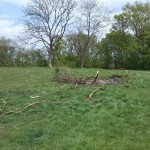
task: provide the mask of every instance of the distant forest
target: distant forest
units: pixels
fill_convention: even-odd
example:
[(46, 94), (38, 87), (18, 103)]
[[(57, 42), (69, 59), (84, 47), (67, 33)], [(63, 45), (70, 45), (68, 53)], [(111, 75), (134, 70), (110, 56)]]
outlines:
[[(0, 67), (15, 66), (62, 66), (87, 68), (124, 69), (135, 69), (150, 70), (150, 2), (143, 3), (138, 1), (132, 4), (128, 3), (122, 8), (122, 12), (113, 17), (113, 22), (112, 24), (111, 17), (112, 12), (103, 5), (91, 0), (86, 1), (76, 8), (76, 3), (72, 0), (60, 0), (60, 1), (54, 0), (50, 3), (47, 3), (51, 1), (45, 0), (32, 0), (23, 11), (25, 15), (24, 22), (25, 30), (21, 37), (22, 41), (32, 44), (39, 44), (39, 42), (43, 44), (43, 48), (32, 48), (28, 49), (19, 45), (16, 41), (2, 37), (0, 39)], [(102, 38), (99, 37), (100, 33), (110, 25), (112, 25), (110, 31)], [(74, 13), (80, 16), (73, 16)], [(53, 4), (56, 1), (58, 3)], [(74, 12), (78, 10), (78, 13)]]

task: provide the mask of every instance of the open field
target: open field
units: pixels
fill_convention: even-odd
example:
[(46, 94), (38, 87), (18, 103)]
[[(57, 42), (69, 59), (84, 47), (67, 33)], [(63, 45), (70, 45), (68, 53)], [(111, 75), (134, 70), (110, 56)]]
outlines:
[[(101, 77), (105, 78), (113, 74), (129, 74), (129, 80), (118, 84), (101, 86), (102, 88), (106, 88), (106, 90), (98, 90), (87, 102), (87, 99), (91, 92), (98, 87), (92, 86), (79, 85), (59, 83), (53, 80), (54, 69), (42, 68), (0, 68), (0, 113), (3, 114), (13, 110), (15, 112), (11, 114), (1, 115), (0, 120), (0, 149), (3, 150), (150, 150), (150, 71), (141, 71), (105, 70), (99, 69)], [(98, 69), (72, 69), (71, 72), (77, 76), (89, 76), (94, 75)], [(40, 96), (46, 98), (47, 101), (31, 107), (29, 107), (22, 112), (21, 109), (34, 102), (41, 102), (41, 99), (36, 98), (34, 99), (30, 96)]]

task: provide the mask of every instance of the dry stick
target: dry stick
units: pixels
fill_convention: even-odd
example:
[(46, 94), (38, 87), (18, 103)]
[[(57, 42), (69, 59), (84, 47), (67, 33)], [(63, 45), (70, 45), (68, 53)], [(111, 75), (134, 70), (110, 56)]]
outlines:
[(45, 98), (40, 96), (30, 96), (30, 98), (35, 99), (36, 98), (40, 98), (44, 100), (45, 101), (49, 101)]
[(28, 109), (29, 108), (30, 108), (38, 104), (40, 104), (44, 102), (44, 101), (40, 102), (34, 102), (30, 104), (29, 104), (21, 109), (20, 112), (22, 112)]
[[(14, 113), (16, 111), (9, 111), (5, 113), (0, 114), (2, 115), (0, 116), (8, 115)], [(0, 99), (3, 101), (4, 105), (5, 106), (3, 106), (5, 110), (6, 108), (6, 101), (4, 99)]]
[(6, 108), (6, 101), (4, 99), (0, 99), (2, 100), (4, 104), (4, 108)]
[(104, 90), (106, 90), (104, 88), (100, 87), (99, 87), (93, 91), (92, 92), (87, 99), (88, 100), (92, 99), (91, 98), (99, 89)]
[(33, 96), (35, 97), (31, 96), (29, 97), (35, 99), (35, 98), (39, 98), (44, 99), (40, 102), (34, 102), (30, 104), (29, 104), (21, 109), (20, 112), (22, 112), (28, 109), (29, 108), (30, 108), (37, 105), (48, 101), (46, 98), (39, 96)]
[[(37, 105), (48, 101), (46, 98), (39, 96), (33, 96), (35, 97), (31, 96), (29, 97), (34, 99), (35, 98), (39, 98), (44, 99), (40, 102), (34, 102), (25, 106), (19, 111), (17, 112), (22, 112), (27, 110), (27, 109)], [(9, 111), (7, 112), (2, 114), (1, 116), (8, 115), (16, 112), (14, 111)], [(56, 104), (68, 102), (68, 99), (67, 101), (59, 102), (54, 102), (51, 104)], [(4, 105), (5, 103), (4, 107), (6, 104), (6, 102), (4, 100), (2, 101), (5, 102)]]
[(16, 111), (9, 111), (7, 112), (2, 114), (1, 116), (8, 115), (14, 113)]
[(94, 93), (96, 93), (99, 89), (99, 87), (93, 91), (92, 92), (89, 96), (87, 100), (90, 100)]
[(98, 77), (99, 71), (97, 71), (96, 75), (92, 83), (91, 84), (91, 85), (95, 83)]
[[(40, 96), (33, 96), (35, 97), (31, 96), (29, 97), (32, 98), (39, 98), (44, 99), (40, 102), (34, 102), (30, 104), (28, 104), (28, 105), (24, 107), (19, 111), (17, 112), (22, 112), (28, 109), (29, 108), (30, 108), (36, 105), (40, 104), (44, 102), (45, 102), (49, 101), (45, 98)], [(2, 114), (2, 116), (7, 115), (14, 113), (16, 112), (14, 111), (9, 111), (7, 112)], [(6, 105), (6, 103), (3, 99), (4, 105), (5, 107)]]

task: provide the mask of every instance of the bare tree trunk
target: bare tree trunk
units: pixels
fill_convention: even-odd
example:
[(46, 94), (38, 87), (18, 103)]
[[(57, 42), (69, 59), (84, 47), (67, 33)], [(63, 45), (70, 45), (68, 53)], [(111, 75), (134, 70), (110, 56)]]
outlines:
[(83, 68), (84, 66), (84, 58), (82, 58), (81, 61), (81, 66), (79, 67)]
[(49, 57), (48, 64), (49, 68), (52, 68), (52, 62), (51, 57)]
[(49, 49), (48, 54), (49, 54), (48, 63), (48, 67), (51, 68), (52, 68), (52, 56), (51, 49)]

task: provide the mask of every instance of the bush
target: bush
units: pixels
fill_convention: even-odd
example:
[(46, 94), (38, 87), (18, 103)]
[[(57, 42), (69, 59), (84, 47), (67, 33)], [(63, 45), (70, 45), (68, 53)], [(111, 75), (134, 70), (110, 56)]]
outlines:
[(61, 68), (57, 67), (55, 69), (54, 80), (61, 82), (66, 82), (70, 81), (73, 77), (72, 77), (70, 69), (66, 67), (59, 67)]

